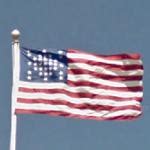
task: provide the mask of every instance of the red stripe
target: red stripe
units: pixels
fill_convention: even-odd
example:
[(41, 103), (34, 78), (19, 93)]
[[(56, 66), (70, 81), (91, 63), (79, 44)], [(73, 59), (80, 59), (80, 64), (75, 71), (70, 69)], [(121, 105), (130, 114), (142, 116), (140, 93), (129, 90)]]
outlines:
[(126, 120), (133, 120), (139, 117), (141, 114), (136, 116), (132, 116), (132, 115), (125, 116), (121, 115), (116, 117), (100, 117), (88, 116), (78, 115), (74, 114), (61, 111), (57, 111), (43, 110), (37, 110), (27, 109), (29, 110), (23, 109), (16, 109), (15, 112), (17, 114), (46, 114), (52, 116), (61, 116), (69, 118), (85, 119), (94, 120), (100, 120), (98, 121), (103, 120), (123, 120), (121, 121)]
[(91, 71), (84, 69), (72, 69), (68, 70), (68, 73), (74, 75), (78, 75), (85, 74), (89, 75), (88, 74), (94, 77), (99, 78), (106, 80), (113, 81), (137, 81), (142, 80), (142, 76), (133, 75), (131, 76), (118, 76), (103, 74), (92, 71)]
[(95, 88), (96, 87), (98, 89), (103, 89), (117, 91), (128, 92), (126, 91), (132, 92), (136, 92), (144, 90), (143, 89), (143, 87), (142, 86), (128, 87), (114, 87), (100, 84), (86, 81), (74, 81), (68, 80), (67, 83), (68, 85), (74, 87), (83, 86), (87, 86)]
[(19, 91), (29, 93), (37, 93), (35, 92), (41, 93), (54, 94), (56, 93), (68, 95), (68, 96), (76, 98), (84, 98), (99, 99), (107, 99), (117, 101), (122, 101), (133, 100), (142, 101), (142, 97), (141, 97), (125, 98), (113, 96), (104, 96), (96, 94), (86, 93), (78, 92), (80, 93), (75, 93), (68, 91), (65, 89), (33, 89), (21, 87), (20, 86)]
[(80, 50), (72, 49), (68, 49), (69, 54), (70, 53), (85, 54), (91, 55), (101, 58), (105, 59), (109, 60), (107, 59), (112, 60), (117, 60), (128, 59), (132, 59), (136, 60), (141, 58), (140, 54), (136, 53), (126, 54), (127, 53), (122, 54), (108, 55), (99, 55), (92, 53), (84, 52)]
[(18, 97), (17, 102), (23, 103), (34, 104), (40, 103), (43, 104), (58, 105), (63, 105), (68, 106), (68, 107), (82, 110), (89, 109), (96, 111), (103, 111), (101, 110), (109, 111), (114, 112), (112, 111), (124, 110), (129, 109), (141, 111), (141, 107), (135, 106), (136, 105), (120, 106), (116, 106), (100, 105), (96, 105), (88, 104), (83, 102), (83, 104), (76, 104), (69, 102), (68, 102), (64, 100), (54, 100), (48, 99), (50, 100), (46, 99), (31, 99), (19, 98)]
[(119, 71), (122, 70), (126, 71), (139, 69), (143, 70), (143, 65), (133, 64), (125, 64), (123, 65), (111, 64), (100, 62), (99, 62), (92, 60), (77, 58), (68, 58), (68, 62), (71, 63), (81, 63), (86, 64), (97, 67), (102, 67), (107, 69)]

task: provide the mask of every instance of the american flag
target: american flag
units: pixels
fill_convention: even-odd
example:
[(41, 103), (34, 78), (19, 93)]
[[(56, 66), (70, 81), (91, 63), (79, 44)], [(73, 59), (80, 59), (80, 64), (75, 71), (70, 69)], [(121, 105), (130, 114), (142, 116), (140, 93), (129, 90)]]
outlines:
[(37, 49), (21, 48), (17, 57), (16, 56), (18, 62), (16, 67), (18, 74), (18, 79), (15, 84), (16, 89), (15, 93), (16, 99), (15, 106), (15, 114), (46, 114), (54, 116), (61, 116), (84, 119), (105, 120), (129, 120), (134, 119), (141, 115), (142, 112), (141, 107), (141, 103), (143, 95), (143, 86), (142, 82), (143, 72), (143, 67), (140, 55), (135, 53), (131, 54), (103, 55), (98, 55), (73, 49)]

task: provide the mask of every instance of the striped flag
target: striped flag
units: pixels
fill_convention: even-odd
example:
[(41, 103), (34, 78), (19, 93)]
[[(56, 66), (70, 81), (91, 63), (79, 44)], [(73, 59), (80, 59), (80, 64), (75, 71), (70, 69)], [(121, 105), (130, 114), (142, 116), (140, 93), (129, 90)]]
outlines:
[(141, 107), (141, 103), (143, 95), (143, 86), (142, 82), (143, 72), (143, 65), (139, 54), (129, 54), (107, 55), (97, 55), (80, 51), (79, 50), (69, 49), (66, 50), (62, 49), (35, 49), (21, 48), (16, 57), (15, 58), (17, 62), (16, 66), (14, 67), (14, 71), (19, 72), (16, 76), (15, 91), (16, 102), (14, 107), (16, 114), (46, 114), (56, 116), (63, 116), (83, 119), (106, 120), (129, 120), (134, 119), (141, 115), (142, 112)]

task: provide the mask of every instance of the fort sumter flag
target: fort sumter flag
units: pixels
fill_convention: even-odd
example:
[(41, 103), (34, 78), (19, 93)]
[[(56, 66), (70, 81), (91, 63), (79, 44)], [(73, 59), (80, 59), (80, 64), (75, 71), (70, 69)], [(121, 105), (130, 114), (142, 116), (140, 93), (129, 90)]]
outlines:
[(46, 114), (54, 116), (61, 116), (85, 119), (104, 120), (129, 120), (134, 119), (142, 114), (141, 104), (143, 93), (143, 86), (142, 82), (143, 70), (142, 62), (139, 54), (134, 53), (132, 54), (103, 55), (98, 55), (77, 50), (71, 49), (63, 50), (65, 49), (35, 49), (21, 48), (16, 58), (17, 64), (14, 69), (17, 72), (15, 86), (15, 93), (16, 101), (14, 106), (16, 114)]

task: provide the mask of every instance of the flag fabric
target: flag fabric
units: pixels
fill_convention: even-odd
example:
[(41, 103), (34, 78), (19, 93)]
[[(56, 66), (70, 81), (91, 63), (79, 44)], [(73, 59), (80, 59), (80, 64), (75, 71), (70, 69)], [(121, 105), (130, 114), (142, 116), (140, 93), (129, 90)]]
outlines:
[(84, 119), (105, 120), (130, 120), (136, 118), (142, 114), (141, 104), (143, 95), (143, 85), (142, 81), (143, 75), (143, 67), (140, 55), (135, 53), (131, 54), (103, 55), (98, 55), (73, 49), (37, 49), (21, 48), (17, 57), (19, 57), (17, 65), (18, 73), (18, 80), (15, 84), (16, 90), (15, 114), (45, 114), (55, 116), (60, 116)]

